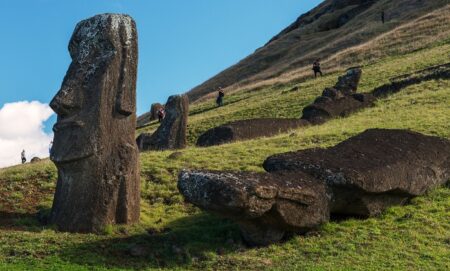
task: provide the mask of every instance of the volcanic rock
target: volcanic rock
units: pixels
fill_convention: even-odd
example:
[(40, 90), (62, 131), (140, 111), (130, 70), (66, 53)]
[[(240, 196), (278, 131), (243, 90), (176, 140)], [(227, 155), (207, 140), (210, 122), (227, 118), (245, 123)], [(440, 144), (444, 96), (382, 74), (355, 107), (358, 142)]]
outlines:
[(389, 206), (404, 203), (412, 197), (421, 195), (430, 189), (446, 183), (450, 177), (450, 142), (445, 139), (431, 136), (427, 136), (414, 132), (402, 130), (370, 129), (335, 146), (327, 149), (310, 149), (271, 156), (265, 161), (263, 166), (268, 172), (291, 171), (306, 173), (324, 182), (330, 189), (332, 197), (330, 205), (331, 212), (336, 214), (369, 216), (378, 214)]
[(266, 173), (197, 171), (184, 171), (179, 174), (178, 188), (187, 201), (203, 209), (234, 220), (239, 224), (245, 241), (252, 245), (266, 245), (281, 240), (287, 232), (304, 233), (329, 220), (328, 195), (324, 184), (315, 180), (306, 174), (296, 172), (295, 174), (287, 173), (270, 174)]
[(37, 163), (38, 162), (42, 160), (38, 157), (33, 157), (30, 161), (30, 163)]
[(179, 149), (185, 148), (187, 143), (186, 137), (187, 127), (187, 122), (189, 107), (188, 97), (185, 95), (174, 95), (169, 97), (165, 107), (166, 116), (165, 117), (158, 128), (151, 136), (148, 134), (141, 134), (137, 141), (140, 151), (151, 150), (156, 150)]
[(254, 119), (242, 120), (233, 122), (213, 128), (207, 131), (200, 136), (197, 141), (197, 146), (205, 147), (210, 146), (223, 144), (241, 140), (245, 140), (268, 136), (272, 136), (280, 133), (287, 132), (290, 130), (305, 126), (309, 124), (307, 121), (296, 119), (285, 119), (268, 118), (264, 119)]
[(317, 99), (314, 104), (306, 106), (303, 111), (302, 119), (308, 121), (313, 124), (321, 124), (332, 118), (345, 117), (361, 109), (373, 106), (376, 99), (372, 94), (353, 94), (355, 95), (345, 96), (336, 100), (332, 100), (328, 97), (324, 97), (322, 96)]
[(80, 232), (101, 232), (107, 225), (116, 223), (131, 224), (139, 221), (140, 207), (140, 186), (138, 152), (135, 142), (136, 116), (136, 79), (138, 54), (136, 25), (132, 18), (126, 15), (114, 14), (103, 14), (92, 17), (77, 24), (69, 44), (69, 49), (72, 61), (59, 91), (50, 103), (51, 108), (57, 113), (58, 119), (53, 129), (55, 135), (50, 157), (58, 169), (58, 179), (50, 219), (61, 231)]
[(361, 79), (362, 72), (361, 68), (357, 67), (353, 68), (349, 68), (346, 73), (345, 75), (338, 77), (338, 81), (334, 87), (334, 89), (340, 91), (343, 95), (348, 96), (352, 94), (356, 93), (360, 79)]

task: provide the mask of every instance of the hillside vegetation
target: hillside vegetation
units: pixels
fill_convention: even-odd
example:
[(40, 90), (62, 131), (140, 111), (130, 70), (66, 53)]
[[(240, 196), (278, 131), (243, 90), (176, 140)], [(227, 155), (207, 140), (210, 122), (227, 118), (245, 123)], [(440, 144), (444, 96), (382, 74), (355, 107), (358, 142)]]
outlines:
[[(0, 169), (0, 270), (89, 270), (166, 269), (177, 270), (198, 269), (223, 270), (450, 270), (450, 190), (446, 186), (412, 200), (408, 206), (391, 208), (378, 217), (365, 220), (351, 219), (327, 223), (318, 231), (263, 248), (248, 248), (242, 243), (236, 224), (203, 212), (184, 202), (176, 188), (178, 171), (184, 168), (201, 169), (262, 171), (261, 164), (267, 156), (288, 151), (317, 147), (332, 146), (369, 128), (403, 128), (450, 139), (450, 80), (434, 80), (411, 86), (376, 103), (375, 107), (361, 111), (346, 118), (332, 120), (323, 125), (302, 128), (270, 138), (264, 138), (207, 148), (197, 148), (193, 146), (200, 133), (214, 126), (234, 120), (261, 117), (299, 117), (302, 108), (320, 94), (324, 87), (334, 84), (339, 73), (331, 73), (319, 79), (273, 85), (254, 90), (248, 88), (226, 97), (224, 108), (216, 108), (211, 100), (192, 105), (189, 121), (189, 147), (177, 158), (170, 158), (171, 151), (141, 153), (142, 211), (140, 224), (132, 227), (117, 226), (104, 228), (104, 235), (59, 233), (51, 226), (38, 223), (36, 212), (48, 213), (52, 200), (57, 175), (55, 166), (47, 160), (34, 164)], [(450, 43), (448, 39), (430, 44), (427, 48), (411, 53), (388, 56), (364, 65), (360, 91), (365, 92), (388, 82), (389, 78), (449, 61)], [(157, 124), (152, 124), (138, 132), (155, 130)]]
[[(236, 64), (232, 66), (191, 90), (187, 93), (191, 101), (204, 100), (219, 87), (223, 87), (227, 93), (241, 90), (245, 88), (250, 88), (295, 80), (303, 80), (310, 77), (310, 71), (313, 61), (320, 58), (324, 67), (331, 72), (352, 65), (372, 62), (376, 58), (408, 53), (424, 48), (436, 41), (448, 38), (449, 32), (450, 8), (448, 0), (399, 0), (395, 1), (387, 0), (326, 0), (313, 10), (301, 16), (290, 26), (273, 38), (270, 42)], [(381, 24), (381, 13), (385, 11), (386, 23)]]

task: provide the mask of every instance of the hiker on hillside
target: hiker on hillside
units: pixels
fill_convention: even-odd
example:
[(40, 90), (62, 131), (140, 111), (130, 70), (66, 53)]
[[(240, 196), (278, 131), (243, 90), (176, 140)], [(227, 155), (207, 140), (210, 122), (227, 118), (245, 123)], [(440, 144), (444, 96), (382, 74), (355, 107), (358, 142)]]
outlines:
[(218, 92), (218, 96), (216, 100), (217, 106), (219, 106), (219, 107), (223, 105), (223, 99), (225, 95), (221, 87), (219, 87)]
[(21, 153), (21, 157), (22, 163), (23, 165), (26, 161), (26, 158), (25, 151), (24, 149)]
[(320, 61), (318, 58), (313, 64), (313, 68), (315, 79), (317, 76), (317, 74), (320, 74), (321, 77), (323, 75), (321, 71)]
[(164, 108), (160, 108), (157, 113), (158, 117), (158, 122), (162, 122), (162, 121), (165, 117), (165, 112)]
[(384, 10), (382, 10), (381, 15), (381, 20), (384, 25), (385, 22), (385, 14)]

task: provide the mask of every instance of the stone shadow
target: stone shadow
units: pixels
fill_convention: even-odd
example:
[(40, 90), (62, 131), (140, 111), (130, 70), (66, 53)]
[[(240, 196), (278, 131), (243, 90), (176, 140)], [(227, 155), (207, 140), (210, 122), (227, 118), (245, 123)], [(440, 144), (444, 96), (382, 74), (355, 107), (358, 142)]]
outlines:
[(104, 239), (91, 242), (77, 243), (63, 248), (60, 253), (63, 260), (82, 265), (89, 264), (93, 267), (124, 268), (130, 268), (139, 270), (151, 268), (193, 268), (191, 267), (202, 268), (204, 262), (214, 255), (224, 255), (231, 252), (245, 249), (240, 237), (238, 228), (232, 221), (204, 213), (184, 217), (167, 224), (164, 228), (149, 228), (145, 234), (129, 235), (125, 231), (109, 239), (106, 235)]

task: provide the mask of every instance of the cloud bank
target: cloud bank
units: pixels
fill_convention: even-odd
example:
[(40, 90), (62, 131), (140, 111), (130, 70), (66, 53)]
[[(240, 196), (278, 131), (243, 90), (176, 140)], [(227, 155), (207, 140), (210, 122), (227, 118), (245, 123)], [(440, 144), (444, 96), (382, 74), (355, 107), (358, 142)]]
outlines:
[(49, 145), (53, 138), (53, 134), (46, 134), (44, 131), (44, 123), (53, 113), (50, 107), (46, 104), (35, 101), (30, 102), (26, 101), (19, 101), (21, 102), (7, 103), (0, 109), (0, 168), (21, 163), (20, 154), (23, 148), (26, 152), (27, 161), (36, 156), (42, 158), (49, 156)]

